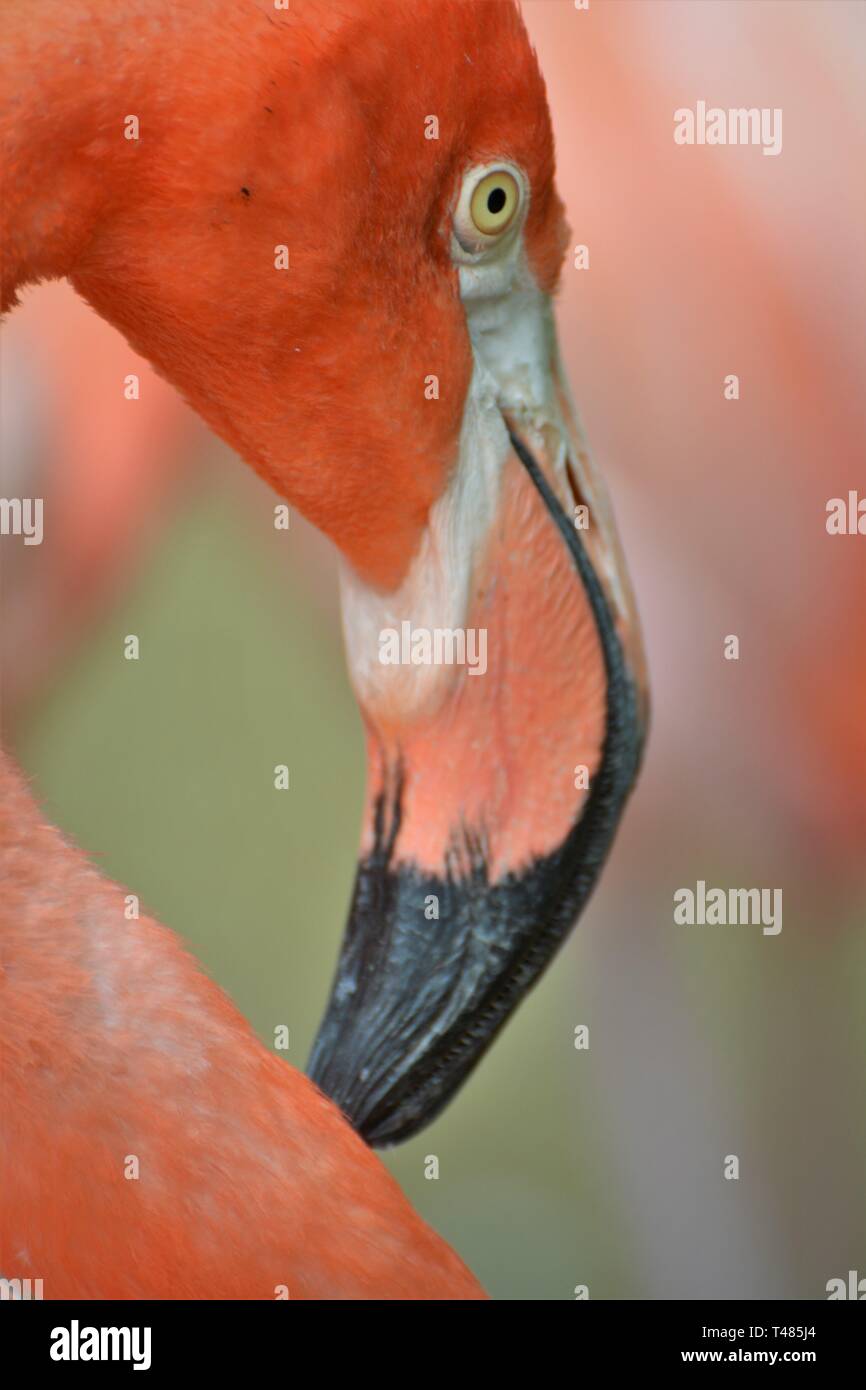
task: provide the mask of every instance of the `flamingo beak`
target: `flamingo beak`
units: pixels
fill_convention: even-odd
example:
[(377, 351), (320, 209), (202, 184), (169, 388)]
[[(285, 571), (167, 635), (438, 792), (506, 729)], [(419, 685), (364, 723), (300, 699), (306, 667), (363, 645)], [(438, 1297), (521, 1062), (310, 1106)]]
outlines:
[[(343, 606), (349, 659), (368, 731), (368, 814), (352, 904), (330, 1001), (312, 1053), (309, 1072), (371, 1145), (388, 1146), (409, 1137), (434, 1118), (469, 1074), (507, 1018), (545, 968), (579, 915), (598, 876), (638, 770), (647, 720), (641, 635), (604, 485), (588, 458), (561, 370), (548, 300), (524, 284), (498, 307), (487, 295), (471, 327), (475, 362), (457, 470), (410, 577), (399, 594), (375, 599), (347, 575)], [(460, 633), (462, 623), (477, 664), (435, 660), (433, 627)], [(399, 635), (400, 659), (384, 664), (369, 655), (384, 632)]]

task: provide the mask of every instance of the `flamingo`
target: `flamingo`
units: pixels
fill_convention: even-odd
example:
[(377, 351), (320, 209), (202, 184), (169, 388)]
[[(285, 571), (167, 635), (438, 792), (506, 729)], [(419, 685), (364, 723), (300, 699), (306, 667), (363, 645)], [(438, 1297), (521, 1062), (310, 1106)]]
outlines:
[(6, 464), (1, 491), (41, 499), (53, 525), (50, 545), (19, 548), (5, 557), (0, 615), (0, 670), (2, 674), (2, 732), (8, 736), (107, 607), (122, 593), (147, 552), (165, 516), (177, 507), (195, 473), (196, 442), (204, 428), (173, 389), (124, 348), (123, 374), (136, 373), (142, 390), (135, 406), (135, 428), (129, 429), (129, 402), (119, 389), (116, 333), (81, 301), (66, 281), (53, 281), (28, 299), (4, 327), (5, 389), (12, 406), (4, 421)]
[[(161, 925), (129, 917), (129, 899), (47, 824), (10, 759), (0, 763), (0, 872), (4, 978), (3, 1201), (0, 1269), (5, 1276), (41, 1275), (52, 1297), (480, 1298), (484, 1293), (453, 1252), (419, 1221), (369, 1146), (399, 1142), (429, 1122), (453, 1095), (565, 937), (598, 876), (638, 769), (646, 720), (646, 686), (638, 620), (603, 480), (589, 459), (558, 356), (551, 304), (569, 234), (554, 186), (553, 144), (543, 81), (514, 0), (292, 0), (207, 0), (183, 9), (163, 0), (36, 1), (23, 10), (2, 3), (11, 52), (1, 117), (6, 175), (2, 309), (11, 309), (23, 285), (64, 276), (258, 473), (333, 539), (340, 555), (347, 660), (367, 728), (368, 790), (356, 889), (330, 1000), (305, 1078), (273, 1056)], [(384, 660), (382, 634), (400, 634), (400, 659)], [(445, 659), (427, 660), (425, 641), (447, 643)]]

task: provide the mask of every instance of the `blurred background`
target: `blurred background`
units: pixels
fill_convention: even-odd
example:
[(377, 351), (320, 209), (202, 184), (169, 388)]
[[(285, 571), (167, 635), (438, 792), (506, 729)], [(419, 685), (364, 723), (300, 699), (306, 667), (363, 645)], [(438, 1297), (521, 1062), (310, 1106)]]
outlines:
[[(386, 1160), (421, 1214), (447, 1237), (496, 1297), (569, 1300), (580, 1283), (596, 1298), (824, 1297), (827, 1279), (866, 1269), (866, 935), (866, 537), (827, 536), (826, 501), (866, 487), (866, 181), (866, 7), (854, 0), (593, 0), (585, 13), (568, 0), (524, 0), (524, 14), (548, 82), (557, 140), (560, 190), (590, 269), (565, 268), (558, 316), (569, 373), (595, 455), (609, 479), (647, 635), (654, 713), (646, 767), (600, 886), (568, 946), (443, 1118)], [(1, 658), (4, 733), (52, 820), (178, 933), (270, 1045), (276, 1024), (291, 1028), (290, 1061), (303, 1067), (327, 993), (352, 886), (363, 787), (363, 736), (342, 660), (333, 553), (296, 513), (287, 532), (274, 532), (272, 497), (65, 284), (31, 290), (3, 329), (2, 495), (45, 496), (45, 544), (4, 550)], [(672, 893), (700, 879), (716, 886), (783, 888), (784, 930), (674, 926)], [(707, 105), (783, 108), (783, 150), (674, 145), (673, 111)], [(290, 765), (291, 793), (273, 792), (272, 767)], [(740, 661), (722, 659), (727, 634), (740, 636)], [(139, 636), (141, 660), (123, 660), (123, 638)], [(440, 1180), (424, 1180), (425, 1155), (439, 1156)], [(740, 400), (724, 400), (727, 374), (740, 376)], [(740, 1157), (739, 1181), (723, 1178), (727, 1154)], [(576, 1025), (590, 1027), (589, 1050), (574, 1050)], [(123, 397), (128, 374), (140, 375), (140, 399)]]

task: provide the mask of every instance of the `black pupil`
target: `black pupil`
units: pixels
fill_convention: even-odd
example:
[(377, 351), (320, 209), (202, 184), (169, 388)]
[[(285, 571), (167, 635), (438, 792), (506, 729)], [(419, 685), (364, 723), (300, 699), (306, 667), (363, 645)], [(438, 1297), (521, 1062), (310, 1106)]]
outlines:
[(488, 196), (487, 203), (488, 211), (494, 215), (502, 211), (507, 201), (505, 191), (500, 187), (493, 188)]

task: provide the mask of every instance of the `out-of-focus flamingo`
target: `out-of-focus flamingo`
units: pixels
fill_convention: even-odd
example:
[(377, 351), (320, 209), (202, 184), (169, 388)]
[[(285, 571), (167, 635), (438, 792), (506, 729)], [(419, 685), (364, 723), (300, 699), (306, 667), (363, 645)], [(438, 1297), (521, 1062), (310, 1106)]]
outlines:
[(4, 402), (0, 494), (42, 498), (50, 530), (42, 546), (5, 547), (0, 593), (0, 710), (4, 729), (10, 729), (132, 575), (163, 520), (194, 473), (201, 426), (179, 395), (127, 346), (119, 356), (117, 334), (85, 305), (66, 282), (56, 281), (26, 295), (19, 311), (3, 327)]
[[(591, 434), (602, 460), (616, 460), (634, 519), (631, 543), (662, 620), (651, 631), (658, 668), (656, 700), (675, 716), (660, 723), (654, 745), (669, 787), (680, 787), (661, 816), (655, 799), (644, 797), (640, 841), (651, 864), (674, 816), (681, 835), (700, 825), (713, 838), (724, 834), (748, 803), (757, 819), (744, 838), (770, 823), (789, 854), (858, 876), (866, 824), (866, 738), (861, 695), (866, 668), (865, 557), (855, 538), (830, 539), (824, 527), (826, 499), (862, 485), (866, 413), (863, 390), (866, 287), (861, 265), (866, 189), (855, 173), (864, 160), (862, 9), (855, 5), (681, 3), (677, 0), (594, 0), (589, 11), (529, 0), (526, 19), (540, 55), (560, 131), (556, 174), (574, 226), (573, 244), (589, 245), (592, 268), (563, 277), (563, 350), (593, 409)], [(703, 95), (723, 105), (768, 105), (784, 109), (783, 152), (775, 159), (752, 147), (684, 147), (673, 143), (674, 110)], [(732, 631), (740, 610), (751, 618), (741, 633), (752, 674), (749, 680), (718, 679), (716, 633)], [(707, 725), (730, 727), (740, 751), (734, 770), (727, 740), (706, 740)], [(739, 375), (740, 399), (725, 400), (724, 377)], [(704, 810), (699, 823), (691, 810), (697, 797)]]

